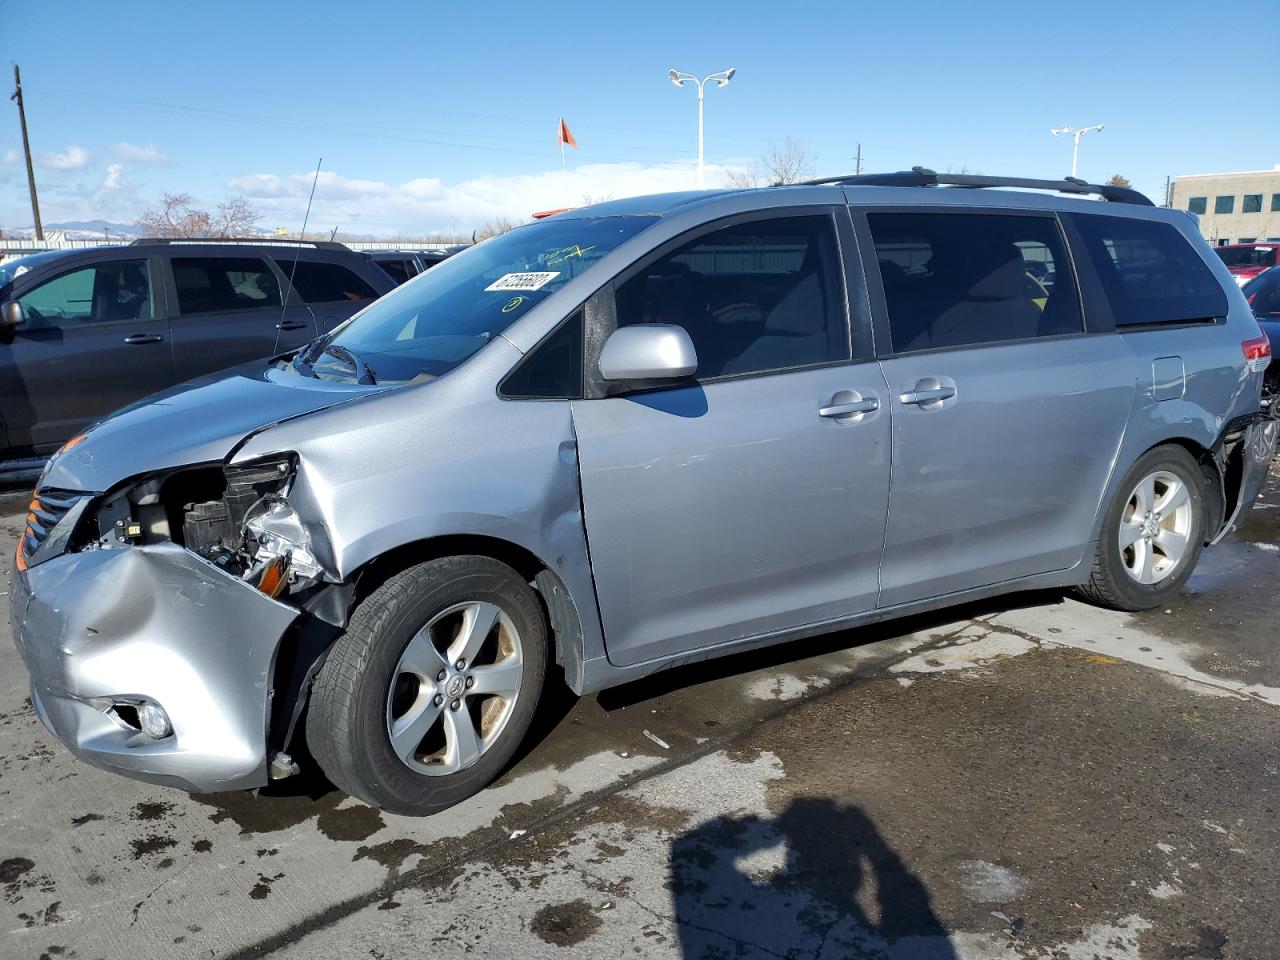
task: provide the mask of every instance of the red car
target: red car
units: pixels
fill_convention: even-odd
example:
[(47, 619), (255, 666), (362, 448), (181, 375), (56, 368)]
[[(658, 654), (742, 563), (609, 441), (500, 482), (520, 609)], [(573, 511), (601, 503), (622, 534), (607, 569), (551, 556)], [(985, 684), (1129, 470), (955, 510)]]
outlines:
[(1280, 243), (1248, 243), (1214, 247), (1215, 251), (1224, 262), (1235, 277), (1238, 284), (1242, 285), (1273, 266), (1280, 265)]

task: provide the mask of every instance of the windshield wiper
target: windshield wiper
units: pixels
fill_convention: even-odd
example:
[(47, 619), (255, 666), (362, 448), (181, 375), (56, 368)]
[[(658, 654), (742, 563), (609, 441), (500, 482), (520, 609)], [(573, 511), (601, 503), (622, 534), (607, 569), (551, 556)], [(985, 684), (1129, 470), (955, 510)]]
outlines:
[(324, 346), (320, 351), (320, 355), (329, 354), (352, 364), (357, 384), (373, 385), (377, 383), (375, 371), (355, 353), (342, 346), (330, 343)]
[(324, 355), (329, 354), (351, 364), (356, 382), (363, 385), (373, 385), (377, 383), (376, 372), (357, 355), (346, 348), (335, 344), (326, 344), (320, 347), (318, 339), (306, 345), (296, 353), (292, 361), (294, 369), (305, 376), (314, 378), (318, 377), (313, 368), (314, 362)]

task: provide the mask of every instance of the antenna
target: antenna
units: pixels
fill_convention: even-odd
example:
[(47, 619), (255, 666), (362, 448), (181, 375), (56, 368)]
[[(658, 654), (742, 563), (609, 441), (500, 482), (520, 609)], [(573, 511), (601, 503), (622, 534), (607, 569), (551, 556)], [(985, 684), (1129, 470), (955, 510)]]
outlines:
[[(280, 322), (277, 326), (277, 334), (275, 346), (272, 353), (278, 353), (280, 333), (284, 330), (285, 318), (290, 296), (294, 293), (293, 284), (296, 267), (301, 250), (301, 242), (296, 249), (288, 278), (290, 288), (283, 300)], [(322, 163), (322, 156), (318, 160), (308, 201), (305, 212), (299, 239), (305, 241), (305, 233)], [(319, 324), (315, 315), (309, 304), (299, 296), (311, 317), (314, 329), (319, 337), (323, 332), (318, 329)]]

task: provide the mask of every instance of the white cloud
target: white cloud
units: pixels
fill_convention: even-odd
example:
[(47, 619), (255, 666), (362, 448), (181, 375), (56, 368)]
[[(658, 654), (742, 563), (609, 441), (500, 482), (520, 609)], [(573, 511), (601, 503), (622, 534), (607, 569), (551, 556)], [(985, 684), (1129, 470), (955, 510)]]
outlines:
[(100, 188), (103, 191), (109, 191), (119, 189), (123, 183), (123, 169), (122, 165), (117, 163), (109, 165), (106, 170), (104, 180)]
[(3, 162), (7, 164), (15, 164), (19, 162), (20, 156), (19, 152), (15, 149), (9, 149), (4, 152), (3, 157)]
[[(397, 184), (345, 177), (335, 172), (322, 172), (318, 180), (310, 223), (357, 234), (420, 235), (455, 229), (466, 232), (498, 216), (523, 221), (536, 211), (583, 205), (585, 197), (613, 199), (696, 188), (696, 167), (690, 162), (674, 161), (660, 164), (624, 163), (587, 164), (565, 172), (554, 170), (505, 177), (482, 176), (451, 185), (435, 178), (417, 178)], [(301, 172), (285, 176), (258, 172), (234, 178), (226, 185), (231, 192), (244, 195), (262, 213), (265, 224), (296, 229), (302, 219), (314, 174)], [(708, 165), (705, 178), (709, 187), (726, 186), (731, 172), (742, 169), (734, 165)]]
[(158, 162), (166, 160), (167, 156), (153, 144), (137, 145), (126, 142), (116, 144), (114, 150), (117, 158), (145, 162)]
[(83, 169), (89, 162), (89, 154), (84, 148), (72, 145), (63, 153), (42, 154), (38, 159), (39, 165), (49, 169), (68, 171)]

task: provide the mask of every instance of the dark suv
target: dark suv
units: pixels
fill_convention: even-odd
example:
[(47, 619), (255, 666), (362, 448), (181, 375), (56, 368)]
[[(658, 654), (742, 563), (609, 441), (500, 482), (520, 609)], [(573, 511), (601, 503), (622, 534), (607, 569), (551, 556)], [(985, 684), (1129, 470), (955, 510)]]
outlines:
[(423, 250), (380, 250), (370, 252), (371, 258), (394, 279), (397, 284), (402, 284), (433, 267), (465, 247), (460, 245), (443, 249)]
[(38, 254), (0, 264), (0, 460), (47, 454), (93, 421), (118, 408), (177, 383), (250, 360), (297, 349), (395, 286), (390, 277), (366, 256), (335, 242), (235, 242), (140, 240), (126, 246)]

